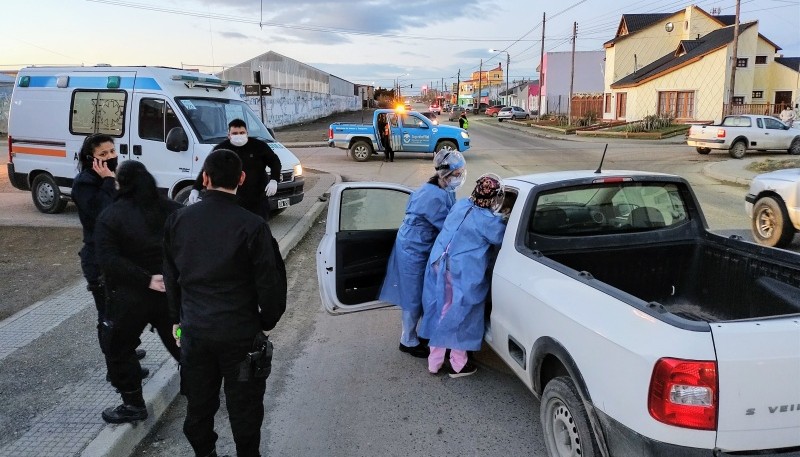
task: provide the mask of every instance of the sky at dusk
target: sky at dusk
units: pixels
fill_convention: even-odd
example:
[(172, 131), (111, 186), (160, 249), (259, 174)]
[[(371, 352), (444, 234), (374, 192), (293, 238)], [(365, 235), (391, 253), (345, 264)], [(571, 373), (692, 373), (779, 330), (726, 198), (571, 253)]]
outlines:
[[(30, 0), (26, 2), (7, 2), (3, 6), (4, 21), (0, 33), (0, 70), (14, 70), (27, 65), (94, 65), (101, 62), (113, 65), (153, 65), (196, 68), (213, 73), (271, 50), (355, 83), (391, 86), (396, 79), (415, 88), (404, 93), (416, 93), (422, 85), (452, 85), (460, 68), (463, 80), (484, 61), (484, 70), (510, 58), (510, 80), (536, 79), (540, 53), (543, 11), (547, 16), (544, 51), (569, 51), (573, 21), (578, 21), (577, 51), (603, 50), (602, 43), (614, 37), (622, 13), (674, 12), (694, 3), (708, 12), (720, 7), (722, 14), (735, 14), (735, 0), (672, 1), (668, 0), (567, 0), (562, 2), (533, 0), (360, 0), (340, 1), (312, 0), (176, 0), (169, 2), (146, 0)], [(759, 20), (759, 32), (780, 46), (783, 56), (800, 56), (800, 0), (741, 0), (741, 22)]]

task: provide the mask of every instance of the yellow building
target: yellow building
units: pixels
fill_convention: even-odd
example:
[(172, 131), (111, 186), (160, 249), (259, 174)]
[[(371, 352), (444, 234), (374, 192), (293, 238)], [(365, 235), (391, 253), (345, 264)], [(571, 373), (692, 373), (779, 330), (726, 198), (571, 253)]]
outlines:
[(501, 64), (491, 70), (476, 71), (472, 72), (470, 79), (459, 82), (459, 104), (473, 103), (473, 97), (477, 98), (477, 92), (480, 86), (484, 94), (487, 93), (485, 89), (493, 85), (500, 85), (504, 84), (504, 74)]
[(734, 16), (713, 16), (694, 5), (673, 13), (623, 15), (615, 37), (606, 43), (604, 119), (638, 120), (650, 114), (669, 114), (681, 121), (703, 121), (720, 120), (726, 111), (776, 114), (784, 106), (797, 104), (800, 87), (800, 58), (783, 58), (777, 53), (781, 48), (759, 33), (757, 21), (740, 24), (738, 44), (734, 99), (734, 106), (727, 106), (733, 56)]

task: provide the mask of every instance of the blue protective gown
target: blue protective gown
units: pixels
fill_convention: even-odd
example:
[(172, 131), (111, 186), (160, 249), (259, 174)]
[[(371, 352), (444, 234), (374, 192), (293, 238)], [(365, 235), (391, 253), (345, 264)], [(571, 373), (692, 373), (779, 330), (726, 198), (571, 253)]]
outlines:
[(500, 245), (506, 228), (505, 222), (490, 210), (476, 206), (468, 197), (459, 201), (453, 206), (433, 247), (426, 269), (423, 293), (423, 314), (419, 331), (420, 336), (430, 339), (429, 346), (442, 347), (459, 350), (476, 351), (480, 349), (484, 333), (484, 307), (490, 284), (489, 270), (492, 245)]
[(414, 191), (409, 199), (404, 220), (398, 231), (394, 247), (390, 257), (380, 296), (380, 300), (395, 304), (419, 318), (422, 311), (422, 289), (426, 264), (433, 244), (444, 223), (446, 217), (455, 202), (455, 194), (429, 182)]

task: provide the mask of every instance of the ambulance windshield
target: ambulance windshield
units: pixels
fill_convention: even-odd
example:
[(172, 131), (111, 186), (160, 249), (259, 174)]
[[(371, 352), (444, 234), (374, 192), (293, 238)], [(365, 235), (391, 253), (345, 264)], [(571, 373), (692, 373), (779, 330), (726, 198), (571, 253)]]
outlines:
[(192, 128), (202, 143), (211, 144), (217, 144), (227, 138), (228, 128), (228, 123), (234, 119), (243, 119), (247, 126), (249, 136), (261, 139), (267, 142), (275, 141), (259, 119), (243, 101), (237, 100), (206, 98), (190, 98), (184, 97), (176, 99), (181, 110), (190, 123)]

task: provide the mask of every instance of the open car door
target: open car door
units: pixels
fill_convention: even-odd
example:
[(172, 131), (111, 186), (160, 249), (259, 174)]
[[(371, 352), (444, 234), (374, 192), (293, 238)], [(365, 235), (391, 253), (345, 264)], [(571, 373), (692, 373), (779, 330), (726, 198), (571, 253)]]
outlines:
[(390, 304), (378, 300), (385, 275), (389, 257), (393, 248), (398, 229), (404, 219), (407, 202), (412, 190), (400, 184), (367, 182), (346, 182), (331, 187), (325, 234), (320, 243), (316, 258), (319, 287), (322, 303), (328, 312), (337, 314), (389, 306)]

